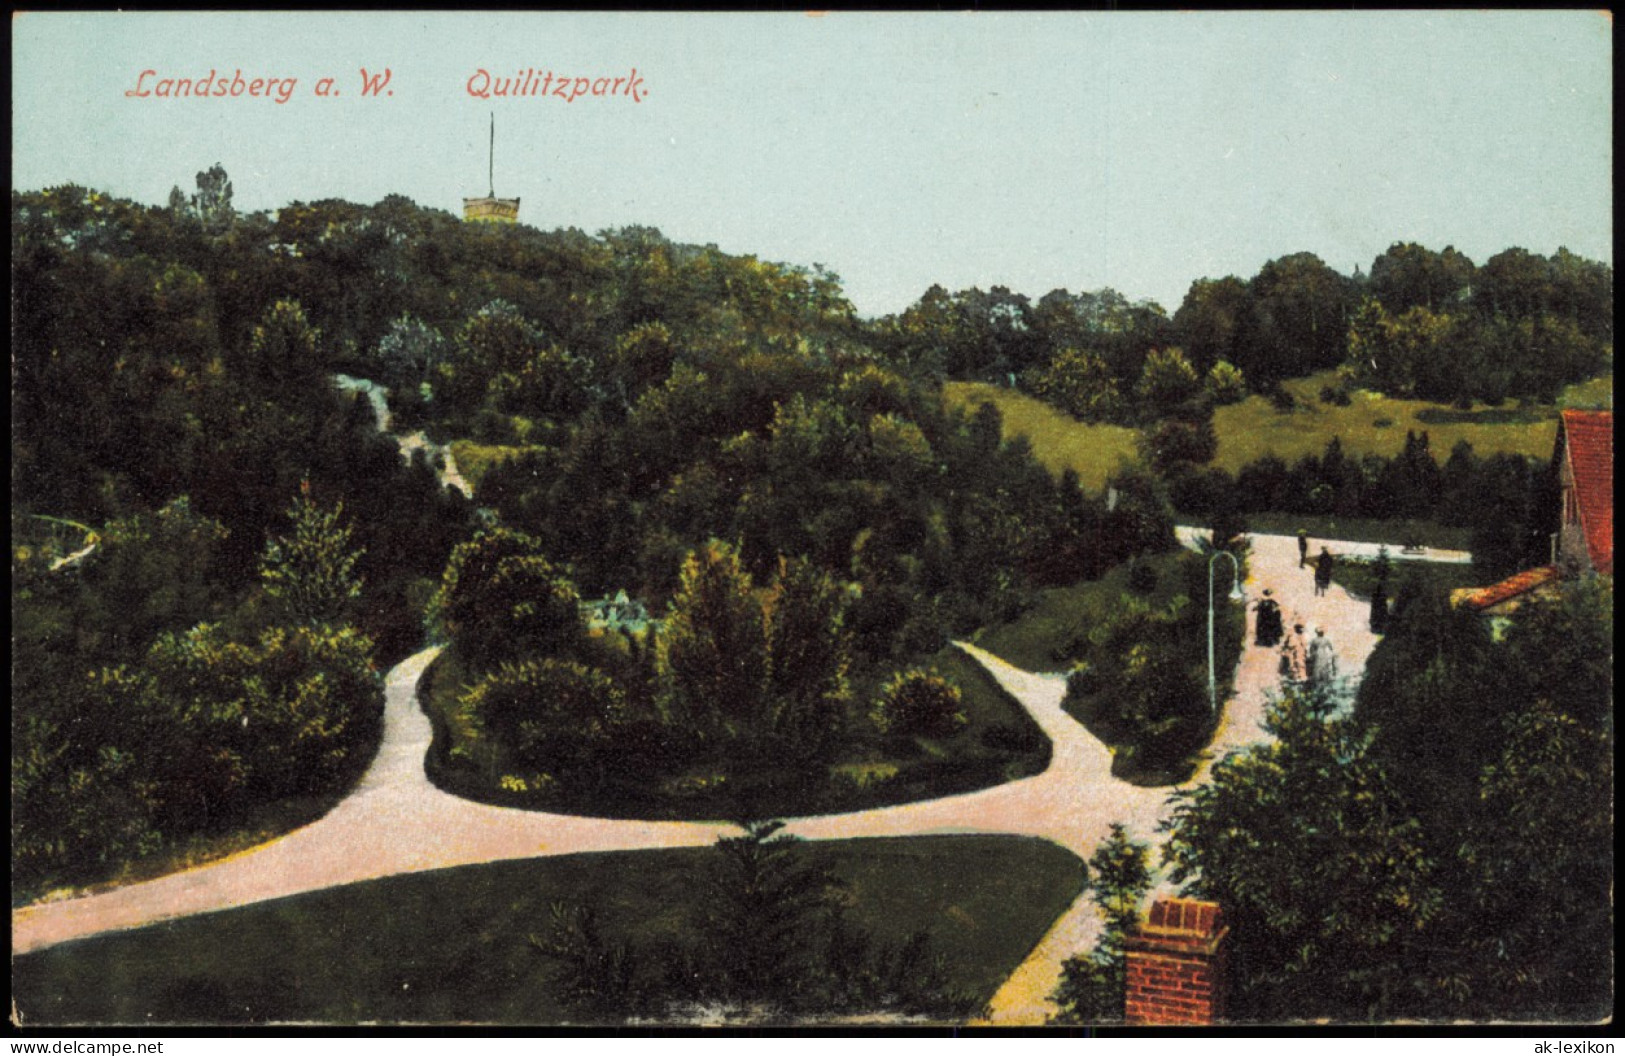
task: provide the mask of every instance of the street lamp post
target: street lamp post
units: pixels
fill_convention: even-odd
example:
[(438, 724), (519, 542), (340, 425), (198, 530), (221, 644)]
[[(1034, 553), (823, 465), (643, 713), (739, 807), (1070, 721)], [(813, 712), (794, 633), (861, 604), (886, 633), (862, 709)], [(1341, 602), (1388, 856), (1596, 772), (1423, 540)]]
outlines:
[(1214, 551), (1209, 561), (1208, 594), (1208, 657), (1210, 708), (1214, 716), (1218, 714), (1215, 654), (1215, 613), (1213, 591), (1213, 581), (1214, 565), (1220, 556), (1227, 557), (1231, 561), (1233, 586), (1229, 596), (1230, 600), (1244, 600), (1239, 575), (1239, 563), (1233, 554), (1223, 549)]

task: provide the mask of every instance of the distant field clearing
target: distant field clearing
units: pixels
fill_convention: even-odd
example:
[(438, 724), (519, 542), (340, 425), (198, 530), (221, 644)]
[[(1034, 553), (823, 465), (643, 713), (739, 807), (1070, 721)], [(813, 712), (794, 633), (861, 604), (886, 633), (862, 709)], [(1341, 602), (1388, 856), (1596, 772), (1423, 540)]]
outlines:
[(1129, 428), (1083, 423), (1041, 401), (1014, 390), (983, 383), (949, 382), (943, 387), (949, 406), (962, 407), (972, 411), (983, 403), (993, 403), (1002, 414), (1005, 439), (1021, 435), (1027, 436), (1037, 459), (1056, 476), (1069, 467), (1077, 473), (1084, 488), (1095, 493), (1104, 491), (1107, 478), (1121, 462), (1135, 460), (1137, 431)]
[[(1232, 473), (1270, 453), (1290, 463), (1304, 456), (1321, 454), (1330, 438), (1339, 437), (1347, 454), (1394, 456), (1402, 452), (1407, 431), (1427, 432), (1434, 457), (1442, 464), (1457, 441), (1466, 439), (1480, 456), (1503, 452), (1549, 459), (1556, 434), (1558, 406), (1612, 407), (1611, 374), (1568, 388), (1557, 405), (1522, 407), (1513, 402), (1494, 408), (1478, 403), (1466, 411), (1427, 401), (1394, 399), (1363, 391), (1355, 392), (1348, 407), (1320, 402), (1319, 392), (1334, 380), (1330, 372), (1285, 382), (1298, 404), (1292, 411), (1279, 412), (1261, 395), (1216, 410), (1214, 420), (1220, 446), (1213, 464)], [(1004, 437), (1027, 436), (1039, 461), (1054, 473), (1073, 468), (1086, 488), (1098, 492), (1120, 461), (1135, 459), (1137, 430), (1115, 426), (1086, 424), (1024, 393), (983, 383), (951, 382), (943, 386), (949, 405), (971, 409), (990, 401), (1004, 414)]]

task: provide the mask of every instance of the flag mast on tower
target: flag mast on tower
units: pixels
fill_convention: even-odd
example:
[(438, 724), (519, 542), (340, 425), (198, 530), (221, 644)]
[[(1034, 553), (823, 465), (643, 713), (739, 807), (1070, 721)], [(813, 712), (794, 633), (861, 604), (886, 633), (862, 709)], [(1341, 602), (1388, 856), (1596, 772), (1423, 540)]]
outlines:
[(520, 204), (520, 198), (507, 199), (497, 198), (494, 189), (494, 111), (491, 116), (488, 162), (488, 195), (483, 198), (464, 198), (464, 221), (516, 223)]

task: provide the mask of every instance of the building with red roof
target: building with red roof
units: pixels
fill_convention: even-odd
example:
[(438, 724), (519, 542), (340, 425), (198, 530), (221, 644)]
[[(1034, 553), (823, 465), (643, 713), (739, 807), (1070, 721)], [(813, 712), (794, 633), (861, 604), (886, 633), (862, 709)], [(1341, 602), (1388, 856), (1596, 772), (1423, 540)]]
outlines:
[(1562, 498), (1562, 518), (1558, 535), (1556, 561), (1568, 574), (1612, 575), (1613, 477), (1613, 427), (1611, 411), (1564, 410), (1562, 414), (1554, 455)]
[(1520, 572), (1498, 583), (1482, 588), (1467, 588), (1452, 592), (1452, 603), (1487, 616), (1506, 616), (1526, 602), (1555, 595), (1564, 580), (1596, 575), (1612, 576), (1613, 468), (1612, 411), (1562, 411), (1553, 456), (1561, 497), (1559, 529), (1554, 538), (1552, 564)]

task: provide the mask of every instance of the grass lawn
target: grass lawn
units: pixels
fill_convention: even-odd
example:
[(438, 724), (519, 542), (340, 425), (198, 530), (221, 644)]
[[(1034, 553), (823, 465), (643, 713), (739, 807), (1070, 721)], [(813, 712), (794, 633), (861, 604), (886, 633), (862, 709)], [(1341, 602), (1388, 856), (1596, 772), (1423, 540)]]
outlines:
[(472, 489), (477, 489), (486, 472), (495, 467), (533, 449), (527, 446), (481, 444), (467, 439), (457, 439), (449, 445), (459, 473)]
[[(1510, 404), (1494, 408), (1479, 403), (1465, 411), (1426, 401), (1397, 399), (1357, 390), (1346, 408), (1320, 402), (1319, 391), (1335, 381), (1331, 371), (1283, 383), (1299, 403), (1292, 412), (1278, 412), (1265, 397), (1256, 395), (1214, 412), (1220, 448), (1213, 464), (1232, 473), (1271, 452), (1290, 464), (1305, 455), (1320, 455), (1331, 437), (1340, 437), (1346, 454), (1376, 454), (1391, 458), (1402, 451), (1407, 431), (1428, 431), (1431, 449), (1441, 464), (1458, 440), (1468, 440), (1480, 457), (1505, 452), (1549, 459), (1556, 435), (1558, 406), (1542, 405), (1525, 408)], [(1568, 389), (1559, 403), (1565, 405), (1592, 405), (1605, 396), (1611, 406), (1612, 378), (1608, 376)]]
[[(788, 817), (847, 812), (973, 791), (1038, 773), (1048, 766), (1052, 746), (1032, 718), (981, 666), (954, 647), (950, 646), (906, 664), (937, 672), (960, 686), (967, 723), (958, 733), (941, 738), (853, 736), (830, 763), (811, 771), (793, 771), (780, 759), (754, 761), (713, 756), (695, 759), (679, 772), (653, 764), (613, 769), (601, 788), (572, 787), (562, 782), (539, 788), (505, 787), (488, 743), (457, 710), (456, 697), (470, 679), (454, 648), (445, 650), (420, 681), (420, 699), (435, 728), (435, 742), (427, 762), (427, 773), (437, 786), (462, 797), (505, 806), (594, 816), (659, 820), (732, 820), (741, 817)], [(863, 731), (870, 702), (885, 677), (855, 678), (850, 728)]]
[[(13, 1015), (26, 1024), (129, 1024), (266, 1022), (547, 1024), (565, 1018), (550, 980), (554, 967), (530, 948), (527, 935), (546, 932), (550, 902), (561, 900), (597, 904), (604, 934), (644, 940), (682, 933), (704, 908), (694, 874), (716, 851), (698, 848), (645, 852), (604, 853), (491, 864), (388, 878), (79, 941), (12, 960)], [(1058, 846), (1026, 837), (948, 836), (807, 843), (803, 851), (828, 866), (848, 884), (849, 919), (886, 943), (927, 928), (954, 985), (987, 1000), (1084, 886), (1084, 863)]]
[[(1347, 454), (1394, 456), (1402, 452), (1406, 431), (1427, 431), (1435, 458), (1442, 463), (1456, 442), (1465, 438), (1481, 458), (1501, 451), (1549, 459), (1554, 444), (1559, 407), (1612, 407), (1612, 374), (1567, 388), (1556, 405), (1489, 407), (1480, 403), (1465, 411), (1426, 401), (1393, 399), (1360, 390), (1346, 408), (1320, 402), (1319, 392), (1335, 380), (1330, 371), (1283, 383), (1299, 402), (1291, 412), (1278, 412), (1265, 397), (1256, 395), (1215, 411), (1214, 422), (1220, 445), (1213, 465), (1232, 473), (1271, 452), (1290, 464), (1305, 455), (1320, 455), (1333, 435), (1339, 437)], [(1120, 461), (1135, 459), (1137, 431), (1123, 427), (1082, 423), (1039, 400), (1016, 391), (982, 383), (950, 382), (943, 387), (949, 404), (972, 409), (983, 402), (993, 402), (1004, 416), (1004, 436), (1027, 435), (1040, 462), (1056, 474), (1069, 467), (1077, 471), (1085, 488), (1098, 492)]]
[[(1387, 594), (1391, 602), (1409, 582), (1424, 584), (1447, 595), (1457, 588), (1487, 586), (1471, 565), (1410, 561), (1394, 561), (1388, 577)], [(1373, 560), (1344, 557), (1334, 564), (1333, 579), (1358, 599), (1369, 600), (1376, 584)]]
[(1027, 437), (1039, 462), (1057, 477), (1068, 467), (1077, 472), (1083, 488), (1092, 493), (1104, 492), (1108, 476), (1124, 461), (1136, 461), (1138, 430), (1118, 426), (1086, 424), (1037, 399), (1015, 390), (983, 383), (949, 382), (943, 388), (948, 405), (973, 411), (984, 402), (994, 403), (1003, 417), (1003, 432), (1007, 440), (1021, 434)]
[[(976, 643), (1015, 666), (1034, 671), (1065, 671), (1086, 646), (1090, 630), (1104, 620), (1119, 606), (1124, 595), (1141, 597), (1154, 608), (1164, 607), (1177, 594), (1186, 593), (1194, 604), (1205, 606), (1205, 578), (1200, 597), (1191, 595), (1179, 566), (1185, 551), (1172, 551), (1148, 557), (1145, 562), (1156, 572), (1156, 587), (1146, 595), (1135, 594), (1129, 587), (1130, 563), (1118, 564), (1099, 579), (1041, 591), (1035, 604), (1013, 621), (981, 630), (975, 638)], [(1215, 583), (1219, 598), (1228, 590), (1228, 569)], [(1201, 651), (1205, 658), (1205, 639)]]

